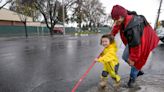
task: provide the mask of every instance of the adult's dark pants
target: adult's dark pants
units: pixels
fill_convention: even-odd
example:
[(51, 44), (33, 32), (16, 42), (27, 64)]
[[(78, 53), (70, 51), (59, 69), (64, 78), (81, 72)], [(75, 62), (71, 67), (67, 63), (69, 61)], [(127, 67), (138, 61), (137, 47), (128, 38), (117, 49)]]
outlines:
[[(129, 46), (127, 44), (126, 46), (123, 53), (122, 58), (124, 61), (128, 63), (129, 53)], [(131, 78), (135, 80), (137, 77), (137, 73), (138, 75), (139, 70), (138, 70), (133, 66), (131, 66), (130, 77)]]

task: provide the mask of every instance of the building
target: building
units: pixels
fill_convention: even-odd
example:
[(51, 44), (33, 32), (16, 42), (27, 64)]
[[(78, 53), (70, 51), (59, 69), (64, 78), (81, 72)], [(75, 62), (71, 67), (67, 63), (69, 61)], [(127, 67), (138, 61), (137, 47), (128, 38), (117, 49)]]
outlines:
[[(8, 9), (3, 8), (1, 9), (0, 10), (0, 26), (23, 26), (23, 24), (20, 19), (21, 18), (19, 17), (24, 15), (15, 12)], [(32, 22), (32, 17), (30, 17), (26, 16), (27, 20), (27, 22)]]
[[(20, 19), (20, 15), (22, 16), (24, 16), (16, 12), (12, 11), (8, 9), (3, 8), (1, 9), (0, 10), (0, 37), (16, 36), (24, 36), (25, 32), (23, 21), (22, 23)], [(26, 22), (28, 34), (29, 36), (38, 35), (38, 36), (45, 35), (49, 35), (49, 30), (46, 25), (45, 23), (39, 22), (33, 22), (33, 21), (32, 17), (30, 17), (26, 16), (27, 20)], [(56, 24), (54, 29), (54, 33), (63, 33), (63, 26), (60, 22), (60, 24)], [(68, 30), (68, 32), (72, 32), (72, 30), (75, 30), (71, 28), (67, 28)]]

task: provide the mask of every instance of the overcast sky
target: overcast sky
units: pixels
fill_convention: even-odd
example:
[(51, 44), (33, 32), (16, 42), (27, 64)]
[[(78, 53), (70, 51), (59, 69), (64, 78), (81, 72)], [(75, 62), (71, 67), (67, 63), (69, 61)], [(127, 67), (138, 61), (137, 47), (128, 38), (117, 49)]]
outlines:
[[(109, 15), (111, 12), (111, 10), (113, 6), (114, 5), (118, 4), (126, 8), (126, 9), (135, 11), (139, 14), (140, 14), (144, 15), (151, 24), (153, 27), (156, 20), (157, 14), (157, 13), (159, 6), (160, 0), (100, 0), (103, 4), (104, 7), (106, 7), (106, 11)], [(164, 7), (163, 9), (164, 5), (164, 0), (162, 4), (163, 6), (161, 11), (160, 20), (162, 20), (163, 19), (164, 21)]]
[[(129, 10), (135, 11), (139, 14), (140, 14), (144, 15), (151, 24), (153, 27), (156, 20), (157, 14), (157, 13), (159, 6), (160, 0), (100, 0), (100, 2), (102, 2), (104, 7), (106, 7), (105, 10), (106, 8), (106, 13), (109, 14), (111, 13), (111, 10), (113, 6), (114, 5), (118, 4), (124, 7)], [(163, 6), (161, 11), (160, 20), (164, 20), (164, 2), (163, 0), (162, 6)], [(0, 3), (0, 4), (1, 5), (3, 2)], [(6, 0), (1, 0), (4, 1)]]

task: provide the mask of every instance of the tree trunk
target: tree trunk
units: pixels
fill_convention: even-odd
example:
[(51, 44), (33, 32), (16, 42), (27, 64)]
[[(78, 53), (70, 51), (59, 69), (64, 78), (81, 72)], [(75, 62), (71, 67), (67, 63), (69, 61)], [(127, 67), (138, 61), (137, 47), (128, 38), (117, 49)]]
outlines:
[(25, 37), (28, 38), (28, 35), (26, 22), (23, 22), (25, 29)]
[(53, 27), (52, 27), (48, 30), (50, 30), (50, 35), (52, 38), (53, 34)]
[(79, 27), (81, 30), (81, 22), (79, 22)]

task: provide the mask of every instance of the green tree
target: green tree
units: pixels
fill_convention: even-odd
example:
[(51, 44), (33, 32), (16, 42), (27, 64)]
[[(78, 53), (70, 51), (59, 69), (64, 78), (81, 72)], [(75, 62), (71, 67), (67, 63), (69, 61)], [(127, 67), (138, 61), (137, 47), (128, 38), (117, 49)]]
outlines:
[(101, 21), (102, 23), (102, 17), (105, 16), (106, 16), (104, 10), (105, 12), (104, 8), (105, 9), (102, 5), (103, 4), (98, 1), (100, 0), (76, 0), (72, 5), (72, 13), (73, 11), (72, 18), (71, 17), (72, 21), (74, 21), (78, 23), (79, 28), (81, 28), (81, 24), (83, 24), (83, 23), (93, 27), (93, 26), (96, 27), (97, 27), (98, 23), (99, 25)]
[[(58, 11), (58, 13), (57, 18), (59, 22), (63, 22), (63, 14), (64, 12), (64, 17), (66, 18), (64, 18), (66, 22), (68, 22), (67, 18), (68, 16), (67, 15), (67, 11), (65, 6), (61, 5), (60, 4)], [(64, 7), (64, 11), (63, 13), (63, 9)]]
[(28, 37), (27, 24), (26, 26), (27, 22), (27, 18), (30, 16), (31, 18), (33, 15), (33, 11), (34, 7), (33, 3), (26, 2), (22, 0), (13, 0), (13, 1), (10, 7), (10, 10), (12, 10), (16, 12), (17, 12), (18, 15), (21, 21), (24, 25), (25, 29), (25, 35), (27, 39)]
[(74, 21), (78, 23), (78, 27), (81, 28), (81, 25), (84, 20), (85, 22), (86, 15), (84, 14), (86, 14), (83, 8), (83, 7), (85, 0), (77, 0), (77, 2), (76, 0), (72, 6), (73, 6), (73, 10), (72, 19), (71, 17), (72, 21)]
[[(10, 10), (23, 14), (27, 16), (29, 16), (33, 18), (33, 21), (38, 21), (38, 19), (40, 14), (35, 6), (35, 1), (33, 0), (13, 0), (10, 7)], [(25, 11), (23, 10), (26, 9)], [(22, 11), (19, 11), (20, 10)]]
[(86, 18), (87, 21), (86, 22), (89, 26), (91, 29), (92, 31), (93, 28), (97, 28), (99, 25), (103, 23), (106, 18), (105, 19), (106, 14), (105, 13), (105, 8), (101, 5), (103, 4), (98, 1), (100, 0), (86, 0), (84, 6), (84, 8), (83, 8), (86, 14), (84, 15), (88, 16)]

